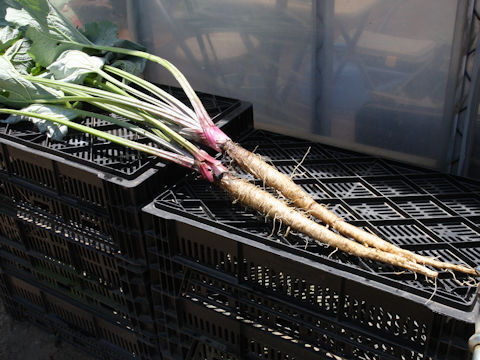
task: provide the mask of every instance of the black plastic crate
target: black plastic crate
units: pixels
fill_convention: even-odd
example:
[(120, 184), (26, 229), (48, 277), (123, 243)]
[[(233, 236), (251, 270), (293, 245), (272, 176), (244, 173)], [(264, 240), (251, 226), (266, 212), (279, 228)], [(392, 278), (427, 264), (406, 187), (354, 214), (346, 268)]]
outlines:
[(1, 272), (0, 277), (1, 297), (7, 312), (17, 319), (29, 322), (53, 334), (61, 340), (69, 343), (96, 358), (107, 360), (148, 359), (163, 359), (158, 351), (158, 345), (156, 340), (143, 337), (133, 331), (128, 327), (101, 314), (69, 298), (8, 272)]
[[(334, 316), (304, 307), (297, 306), (283, 299), (260, 292), (256, 289), (232, 282), (227, 278), (220, 278), (208, 275), (197, 268), (185, 266), (185, 277), (178, 276), (173, 280), (181, 284), (177, 294), (156, 286), (152, 292), (157, 304), (158, 316), (157, 326), (160, 330), (160, 341), (164, 356), (168, 358), (201, 359), (206, 344), (221, 352), (224, 358), (309, 359), (335, 359), (339, 358), (366, 359), (416, 359), (439, 358), (423, 355), (427, 336), (434, 336), (426, 333), (427, 329), (419, 324), (426, 319), (420, 316), (410, 322), (404, 322), (381, 309), (372, 309), (364, 304), (359, 304), (346, 297), (343, 305), (333, 292), (328, 290), (320, 294), (322, 305), (330, 311), (336, 311), (338, 315)], [(358, 325), (344, 319), (350, 316), (357, 316), (360, 308), (362, 313), (362, 318), (356, 320), (368, 323), (374, 316), (376, 323), (375, 331), (363, 329)], [(456, 332), (463, 327), (461, 323), (450, 323), (444, 340), (455, 342)], [(392, 331), (399, 333), (409, 331), (410, 341), (399, 342), (396, 335)], [(449, 345), (441, 350), (447, 350), (449, 358), (456, 358), (458, 354), (455, 346)], [(393, 304), (400, 306), (398, 299)], [(388, 295), (384, 300), (389, 301)]]
[[(66, 196), (59, 196), (54, 192), (26, 182), (21, 180), (7, 177), (3, 177), (7, 179), (4, 186), (6, 195), (12, 200), (19, 204), (24, 204), (27, 206), (33, 206), (54, 216), (62, 218), (65, 222), (77, 227), (96, 233), (100, 235), (108, 236), (117, 226), (111, 223), (110, 217), (98, 208), (82, 206), (77, 200)], [(138, 220), (137, 223), (133, 223), (137, 218), (132, 215), (129, 229), (139, 227)], [(1, 179), (3, 174), (0, 174)]]
[[(272, 359), (279, 355), (301, 358), (304, 351), (319, 358), (410, 359), (465, 359), (469, 357), (467, 342), (473, 331), (478, 309), (476, 288), (460, 283), (465, 277), (442, 271), (436, 284), (392, 266), (348, 255), (311, 241), (303, 235), (292, 233), (285, 237), (286, 229), (236, 204), (216, 187), (191, 177), (181, 181), (144, 208), (144, 222), (152, 283), (152, 293), (157, 321), (166, 327), (167, 344), (191, 332), (203, 345), (211, 340), (227, 347), (217, 347), (238, 358), (243, 356), (238, 341), (258, 341), (245, 335), (262, 330), (269, 342), (257, 342), (266, 348), (272, 347)], [(287, 173), (301, 161), (308, 148), (315, 149), (313, 160), (306, 157), (295, 179), (318, 200), (354, 224), (380, 235), (401, 247), (446, 260), (476, 266), (480, 261), (479, 195), (480, 183), (419, 168), (262, 131), (254, 131), (241, 142), (259, 146), (256, 152), (268, 158), (275, 157), (274, 164), (288, 162)], [(235, 346), (205, 330), (205, 323), (182, 318), (194, 305), (200, 312), (224, 319), (234, 331)], [(173, 349), (186, 358), (193, 345), (193, 340), (183, 347), (174, 341)], [(255, 359), (262, 355), (250, 353)]]
[[(146, 265), (146, 253), (143, 238), (140, 209), (128, 211), (111, 207), (109, 216), (97, 209), (83, 207), (71, 198), (54, 194), (17, 179), (4, 182), (7, 195), (3, 197), (5, 203), (10, 203), (14, 212), (19, 213), (25, 209), (29, 209), (33, 212), (47, 216), (72, 229), (84, 233), (88, 233), (90, 237), (98, 239), (107, 246), (114, 248), (117, 254), (126, 261)], [(113, 222), (111, 218), (116, 218), (122, 225)]]
[[(29, 123), (21, 123), (13, 125), (0, 124), (0, 192), (20, 201), (25, 201), (48, 210), (53, 214), (62, 216), (66, 220), (95, 229), (111, 237), (117, 230), (141, 231), (139, 209), (155, 197), (161, 184), (170, 183), (184, 175), (186, 171), (178, 166), (166, 164), (157, 158), (140, 153), (92, 136), (71, 130), (66, 139), (61, 142), (50, 141), (45, 135), (41, 134)], [(234, 139), (251, 128), (253, 123), (251, 105), (237, 100), (201, 93), (200, 97), (215, 123)], [(114, 134), (148, 143), (147, 139), (102, 120), (87, 118), (82, 121)], [(137, 244), (119, 243), (124, 256), (138, 260), (145, 259), (146, 255), (141, 240)], [(183, 101), (188, 101), (180, 90), (170, 87), (165, 88)]]
[[(124, 294), (131, 289), (98, 282), (86, 276), (79, 275), (75, 270), (66, 265), (32, 252), (27, 253), (17, 248), (3, 246), (0, 252), (0, 262), (2, 269), (30, 281), (34, 284), (41, 285), (54, 290), (71, 299), (75, 300), (94, 310), (107, 316), (137, 332), (146, 336), (154, 337), (156, 333), (149, 298), (145, 293), (138, 292), (133, 296)], [(123, 280), (124, 275), (118, 275)]]
[[(130, 327), (141, 332), (155, 334), (156, 331), (152, 323), (152, 315), (150, 298), (149, 275), (146, 266), (140, 263), (126, 262), (119, 252), (115, 244), (101, 238), (96, 234), (62, 222), (49, 216), (45, 212), (28, 204), (8, 207), (4, 198), (0, 214), (0, 266), (10, 272), (19, 274), (33, 282), (55, 289), (63, 294), (83, 303), (123, 322), (128, 321)], [(134, 235), (128, 241), (139, 241)]]

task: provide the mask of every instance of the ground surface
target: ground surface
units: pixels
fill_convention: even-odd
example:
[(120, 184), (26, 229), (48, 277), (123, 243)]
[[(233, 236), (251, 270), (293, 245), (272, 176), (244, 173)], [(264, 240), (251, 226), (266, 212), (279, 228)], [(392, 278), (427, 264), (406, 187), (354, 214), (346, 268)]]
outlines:
[(69, 344), (56, 341), (54, 336), (32, 325), (27, 322), (23, 322), (12, 319), (5, 311), (3, 306), (0, 301), (0, 360), (91, 360), (93, 359)]

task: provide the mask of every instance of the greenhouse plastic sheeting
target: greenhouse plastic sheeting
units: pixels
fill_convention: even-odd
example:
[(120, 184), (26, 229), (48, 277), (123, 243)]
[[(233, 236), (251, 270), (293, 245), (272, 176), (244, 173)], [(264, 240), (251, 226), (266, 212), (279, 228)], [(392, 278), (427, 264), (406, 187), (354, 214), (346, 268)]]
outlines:
[[(452, 126), (446, 103), (452, 101), (451, 60), (460, 56), (454, 51), (455, 25), (461, 8), (467, 6), (468, 1), (436, 0), (323, 0), (316, 1), (294, 0), (135, 0), (106, 0), (94, 2), (83, 0), (56, 0), (57, 6), (80, 23), (107, 18), (116, 22), (122, 35), (138, 40), (154, 53), (167, 58), (181, 69), (196, 89), (249, 101), (254, 105), (256, 126), (302, 137), (308, 137), (328, 143), (442, 170), (445, 165)], [(155, 81), (174, 84), (174, 80), (164, 69), (152, 64), (145, 75)]]

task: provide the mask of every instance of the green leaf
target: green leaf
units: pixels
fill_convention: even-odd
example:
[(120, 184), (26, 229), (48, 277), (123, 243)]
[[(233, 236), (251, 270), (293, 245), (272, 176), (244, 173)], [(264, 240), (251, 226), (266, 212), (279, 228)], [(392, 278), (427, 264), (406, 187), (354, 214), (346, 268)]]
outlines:
[(29, 27), (25, 34), (32, 42), (30, 53), (34, 60), (45, 67), (51, 64), (63, 51), (71, 49), (80, 49), (81, 47), (70, 44), (59, 44), (59, 40), (71, 41), (84, 44), (90, 44), (89, 40), (78, 30), (59, 12), (46, 0), (15, 0), (24, 9), (18, 10), (11, 8), (7, 9), (6, 20), (21, 27)]
[(3, 103), (14, 108), (20, 108), (29, 105), (33, 100), (43, 98), (57, 98), (62, 96), (62, 92), (48, 88), (39, 84), (35, 84), (23, 78), (21, 74), (15, 68), (5, 56), (0, 56), (0, 87), (1, 91), (0, 96), (0, 103)]
[[(143, 58), (135, 56), (126, 55), (118, 53), (109, 53), (110, 57), (109, 59), (109, 63), (112, 66), (128, 72), (137, 76), (143, 73), (147, 60)], [(116, 47), (141, 51), (145, 51), (145, 47), (132, 41), (120, 39), (113, 45)]]
[(44, 67), (48, 66), (57, 59), (60, 54), (67, 50), (75, 49), (79, 50), (83, 47), (70, 44), (66, 44), (60, 43), (49, 35), (37, 30), (36, 28), (30, 27), (27, 31), (26, 35), (32, 42), (31, 48), (29, 52), (33, 59), (38, 63)]
[(0, 52), (2, 52), (8, 48), (19, 39), (22, 35), (20, 31), (16, 28), (10, 27), (12, 26), (5, 26), (1, 28), (0, 29)]
[(6, 11), (5, 19), (8, 23), (20, 28), (27, 27), (31, 25), (39, 26), (37, 22), (35, 20), (26, 10), (20, 9), (11, 8), (7, 8)]
[[(68, 126), (58, 124), (51, 121), (23, 115), (18, 115), (14, 114), (3, 120), (0, 119), (0, 122), (11, 124), (14, 124), (23, 121), (29, 121), (35, 124), (41, 133), (46, 133), (49, 138), (58, 141), (62, 140), (68, 132)], [(77, 117), (77, 113), (73, 110), (62, 107), (50, 105), (33, 104), (22, 109), (21, 111), (51, 116), (63, 120), (72, 120)]]
[(122, 59), (114, 61), (111, 65), (112, 66), (120, 69), (134, 75), (138, 76), (143, 73), (145, 67), (146, 61), (140, 61), (136, 60), (138, 59), (142, 60), (141, 58), (137, 58), (137, 59)]
[(15, 0), (35, 21), (28, 25), (30, 26), (37, 27), (37, 29), (42, 30), (49, 34), (52, 38), (68, 40), (83, 43), (88, 43), (88, 41), (82, 33), (77, 29), (51, 4), (46, 0)]
[(86, 37), (89, 40), (93, 43), (99, 45), (113, 46), (118, 40), (117, 33), (118, 29), (116, 25), (108, 21), (104, 21), (100, 22), (95, 22), (86, 24), (83, 33)]
[[(117, 26), (107, 21), (102, 22), (96, 22), (87, 24), (83, 33), (91, 42), (97, 45), (120, 47), (135, 50), (145, 51), (145, 49), (142, 45), (128, 40), (118, 39), (117, 34)], [(140, 75), (144, 71), (146, 60), (142, 58), (109, 52), (106, 55), (107, 62), (113, 66), (136, 75)]]
[(28, 54), (31, 44), (29, 40), (22, 38), (17, 41), (9, 48), (7, 50), (4, 55), (11, 63), (19, 73), (24, 74), (29, 74), (31, 70), (35, 65), (35, 63), (31, 56)]
[[(116, 33), (118, 27), (108, 22), (93, 23), (87, 25), (83, 34), (72, 25), (46, 0), (14, 0), (24, 8), (20, 11), (12, 8), (7, 9), (6, 19), (20, 27), (27, 27), (26, 36), (33, 42), (29, 53), (36, 62), (45, 67), (49, 66), (63, 51), (74, 49), (81, 50), (83, 45), (94, 45), (122, 47), (128, 49), (144, 51), (145, 47), (127, 40), (119, 40)], [(143, 72), (146, 60), (141, 58), (114, 53), (107, 53), (107, 61), (114, 66), (127, 70), (137, 75)], [(67, 41), (76, 43), (64, 43), (60, 41)]]
[(9, 25), (5, 18), (6, 10), (9, 7), (11, 7), (7, 0), (1, 0), (0, 3), (0, 26), (4, 26)]
[(30, 73), (31, 75), (36, 76), (41, 75), (45, 70), (46, 69), (39, 64), (37, 63), (36, 62), (33, 68), (31, 68)]
[(54, 75), (55, 80), (60, 80), (71, 83), (81, 84), (87, 75), (94, 73), (98, 70), (101, 69), (104, 64), (104, 59), (94, 56), (90, 56), (79, 50), (67, 50), (60, 55), (55, 62), (46, 68)]
[[(30, 13), (32, 17), (40, 19), (49, 13), (49, 5), (47, 1), (43, 0), (15, 0), (15, 2), (19, 4), (19, 5)], [(46, 19), (42, 21), (46, 22)]]

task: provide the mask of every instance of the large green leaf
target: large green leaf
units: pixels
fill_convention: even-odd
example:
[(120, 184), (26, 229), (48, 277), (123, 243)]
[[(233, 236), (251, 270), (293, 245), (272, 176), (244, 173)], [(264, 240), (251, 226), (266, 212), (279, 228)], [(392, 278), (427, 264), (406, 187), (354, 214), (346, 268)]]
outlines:
[(68, 44), (60, 44), (59, 40), (71, 41), (84, 44), (90, 44), (89, 40), (77, 29), (58, 11), (46, 0), (14, 0), (24, 9), (20, 10), (9, 8), (6, 14), (6, 20), (20, 27), (28, 27), (26, 35), (32, 42), (32, 46), (30, 50), (30, 54), (36, 62), (45, 67), (49, 65), (64, 51), (70, 49), (78, 49), (82, 47)]
[[(19, 27), (29, 27), (25, 34), (32, 42), (30, 54), (36, 62), (45, 67), (49, 66), (64, 51), (73, 49), (82, 50), (82, 45), (68, 44), (62, 43), (61, 40), (74, 42), (78, 44), (93, 44), (105, 46), (113, 46), (136, 50), (145, 50), (142, 46), (133, 42), (125, 40), (119, 40), (117, 36), (117, 27), (109, 22), (103, 22), (87, 24), (83, 33), (77, 29), (59, 12), (46, 0), (11, 0), (24, 8), (20, 10), (11, 8), (7, 9), (6, 19), (11, 23)], [(118, 54), (108, 53), (106, 58), (108, 63), (131, 72), (137, 75), (143, 72), (146, 61), (141, 58)]]
[(104, 63), (104, 59), (99, 57), (90, 56), (81, 51), (75, 50), (67, 50), (60, 55), (55, 62), (54, 62), (47, 68), (53, 75), (55, 79), (71, 83), (81, 84), (87, 75), (95, 72), (103, 67)]
[(4, 56), (0, 56), (0, 102), (14, 108), (21, 108), (30, 104), (34, 99), (49, 98), (55, 98), (59, 97), (63, 94), (58, 91), (50, 89), (38, 84), (35, 84), (23, 78), (20, 72), (16, 70), (14, 66), (10, 63), (9, 59)]
[(22, 36), (21, 32), (16, 28), (9, 26), (5, 26), (0, 28), (0, 52), (4, 51), (8, 48), (16, 41)]
[(67, 50), (76, 49), (80, 50), (83, 47), (70, 44), (66, 44), (60, 43), (49, 35), (35, 28), (31, 27), (27, 30), (26, 36), (33, 42), (31, 48), (29, 52), (36, 62), (45, 67), (49, 66), (53, 62), (57, 59), (60, 54)]
[(73, 41), (83, 43), (89, 43), (88, 39), (73, 25), (51, 4), (46, 0), (13, 0), (17, 3), (26, 11), (28, 12), (35, 21), (30, 24), (30, 26), (35, 27), (46, 32), (53, 38)]
[(25, 28), (32, 25), (39, 27), (38, 23), (35, 20), (26, 10), (9, 7), (6, 9), (5, 20), (10, 24), (20, 28)]
[(24, 38), (22, 38), (17, 41), (9, 48), (6, 51), (4, 55), (11, 63), (18, 72), (25, 75), (29, 74), (31, 70), (35, 65), (35, 63), (31, 56), (28, 54), (31, 44), (29, 40)]
[(6, 12), (7, 8), (12, 8), (19, 7), (18, 3), (17, 5), (13, 0), (0, 0), (0, 26), (2, 26), (9, 25), (8, 21), (5, 19), (6, 15)]

